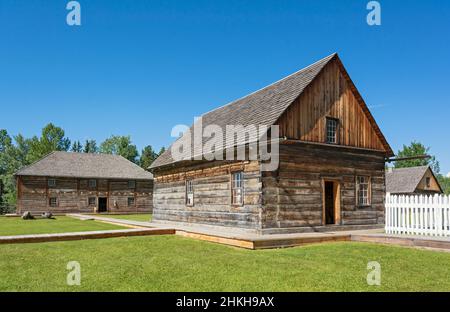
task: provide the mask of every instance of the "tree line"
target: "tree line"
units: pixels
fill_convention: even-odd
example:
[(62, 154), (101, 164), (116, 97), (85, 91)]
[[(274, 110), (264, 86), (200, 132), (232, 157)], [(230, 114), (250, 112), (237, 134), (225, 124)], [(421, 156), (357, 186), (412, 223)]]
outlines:
[(16, 198), (16, 194), (15, 181), (13, 176), (16, 171), (25, 166), (30, 165), (53, 151), (68, 151), (82, 153), (100, 153), (120, 155), (145, 169), (147, 169), (156, 158), (166, 150), (162, 147), (159, 152), (156, 152), (151, 145), (145, 146), (139, 154), (137, 147), (132, 142), (130, 136), (119, 136), (113, 135), (98, 145), (96, 141), (91, 139), (84, 142), (77, 140), (72, 142), (65, 134), (65, 130), (49, 122), (42, 130), (40, 136), (34, 136), (30, 138), (26, 138), (21, 134), (12, 136), (4, 129), (0, 129), (0, 204), (15, 204)]

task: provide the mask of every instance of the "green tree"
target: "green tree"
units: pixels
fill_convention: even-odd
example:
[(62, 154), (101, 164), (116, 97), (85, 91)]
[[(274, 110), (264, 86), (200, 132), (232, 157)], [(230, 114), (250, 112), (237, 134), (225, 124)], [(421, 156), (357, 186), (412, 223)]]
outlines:
[(442, 188), (444, 193), (448, 195), (450, 195), (450, 177), (446, 177), (440, 174), (437, 177), (438, 181)]
[(29, 140), (29, 149), (27, 157), (27, 162), (32, 162), (36, 161), (40, 159), (46, 155), (54, 151), (68, 151), (70, 147), (70, 140), (65, 137), (65, 133), (62, 128), (58, 127), (51, 123), (50, 123), (42, 129), (41, 137), (39, 138), (35, 136)]
[(98, 149), (97, 144), (95, 140), (86, 140), (84, 147), (83, 153), (98, 153)]
[(119, 155), (137, 164), (137, 158), (139, 154), (136, 146), (132, 144), (130, 136), (112, 136), (105, 140), (100, 146), (100, 153)]
[(149, 145), (143, 148), (140, 158), (139, 163), (139, 165), (144, 169), (148, 169), (149, 167), (158, 156), (158, 154), (153, 150), (152, 146)]
[(159, 150), (158, 156), (162, 155), (166, 150), (165, 147), (161, 147), (160, 152)]
[(74, 152), (81, 153), (83, 151), (83, 147), (81, 143), (79, 142), (81, 141), (74, 141), (72, 145), (71, 151)]
[[(427, 159), (418, 159), (399, 161), (394, 164), (395, 168), (402, 168), (409, 167), (422, 166), (429, 165), (433, 171), (437, 174), (439, 174), (440, 170), (439, 162), (436, 160), (435, 156), (431, 156), (431, 158)], [(398, 152), (397, 158), (410, 157), (428, 154), (430, 149), (429, 147), (426, 147), (421, 143), (414, 141), (408, 146), (403, 145), (403, 149)]]

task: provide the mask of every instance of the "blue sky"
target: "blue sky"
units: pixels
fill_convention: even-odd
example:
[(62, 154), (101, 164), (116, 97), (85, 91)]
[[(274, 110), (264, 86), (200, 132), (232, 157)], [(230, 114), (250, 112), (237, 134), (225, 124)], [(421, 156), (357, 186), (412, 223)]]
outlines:
[(450, 112), (449, 74), (450, 70), (450, 1), (381, 0), (382, 26), (369, 27), (366, 22), (366, 1), (354, 0), (329, 1), (201, 0), (190, 1), (126, 0), (81, 0), (82, 25), (70, 27), (66, 23), (66, 0), (0, 0), (0, 128), (5, 128), (12, 134), (22, 133), (27, 136), (38, 134), (43, 126), (50, 121), (64, 128), (71, 139), (95, 139), (100, 142), (112, 134), (130, 135), (139, 148), (149, 144), (157, 148), (171, 143), (170, 131), (175, 124), (192, 124), (193, 117), (254, 91), (336, 51), (340, 56), (392, 147), (396, 151), (413, 140), (418, 140), (429, 146), (440, 162), (442, 173), (450, 172), (450, 146), (447, 134)]

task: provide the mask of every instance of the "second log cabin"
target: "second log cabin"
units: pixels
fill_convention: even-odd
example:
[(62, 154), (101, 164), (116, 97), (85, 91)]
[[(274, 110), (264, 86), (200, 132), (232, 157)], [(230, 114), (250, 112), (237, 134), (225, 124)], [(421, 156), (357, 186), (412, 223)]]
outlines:
[(250, 229), (260, 233), (278, 233), (316, 230), (322, 227), (342, 228), (369, 227), (384, 223), (385, 171), (385, 159), (394, 155), (392, 150), (337, 54), (333, 54), (285, 78), (249, 95), (202, 115), (202, 129), (210, 125), (217, 125), (224, 129), (228, 125), (277, 125), (279, 129), (278, 137), (270, 136), (270, 140), (277, 139), (279, 143), (279, 164), (275, 171), (262, 171), (263, 159), (225, 160), (189, 159), (175, 160), (170, 148), (149, 167), (154, 175), (153, 221), (165, 223), (202, 224)]

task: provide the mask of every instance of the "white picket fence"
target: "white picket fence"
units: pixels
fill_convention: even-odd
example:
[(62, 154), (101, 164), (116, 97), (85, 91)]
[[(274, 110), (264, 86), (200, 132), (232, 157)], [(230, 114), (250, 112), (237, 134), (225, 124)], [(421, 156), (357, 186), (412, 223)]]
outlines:
[(450, 196), (439, 195), (431, 196), (399, 196), (386, 194), (385, 226), (386, 233), (393, 234), (427, 235), (434, 236), (445, 236), (450, 237)]

